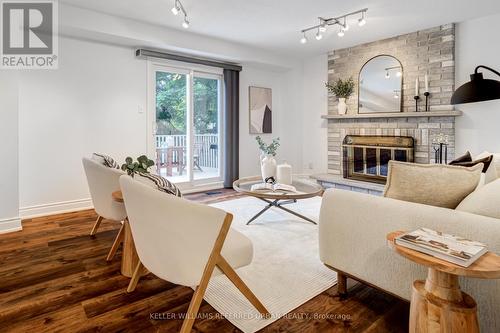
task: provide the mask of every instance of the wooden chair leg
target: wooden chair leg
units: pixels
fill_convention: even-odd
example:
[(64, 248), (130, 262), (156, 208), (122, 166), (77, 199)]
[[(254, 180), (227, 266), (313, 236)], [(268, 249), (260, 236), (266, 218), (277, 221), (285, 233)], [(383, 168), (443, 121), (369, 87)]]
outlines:
[(115, 238), (114, 242), (106, 259), (107, 261), (111, 261), (114, 257), (116, 253), (118, 248), (123, 241), (124, 237), (124, 230), (125, 222), (124, 222), (121, 227), (116, 238)]
[(180, 333), (190, 333), (196, 319), (198, 312), (209, 282), (211, 276), (215, 267), (217, 257), (213, 258), (210, 258), (208, 263), (206, 267), (200, 283), (196, 289), (192, 298), (183, 323), (181, 328)]
[(232, 215), (228, 213), (226, 216), (209, 258), (205, 266), (203, 274), (199, 284), (195, 291), (195, 292), (191, 301), (184, 321), (181, 328), (180, 333), (190, 333), (194, 323), (209, 282), (216, 265), (219, 260), (220, 254), (226, 237), (229, 231), (232, 219)]
[(269, 312), (244, 282), (239, 276), (225, 259), (220, 255), (218, 260), (217, 265), (229, 279), (240, 291), (251, 303), (260, 313), (266, 317), (270, 316)]
[(337, 272), (337, 287), (338, 293), (341, 298), (347, 298), (347, 276), (341, 272)]
[(96, 221), (90, 233), (90, 236), (94, 236), (96, 234), (99, 227), (103, 219), (103, 217), (102, 216), (98, 216)]
[(140, 263), (140, 260), (135, 269), (132, 277), (130, 281), (129, 285), (127, 289), (127, 293), (131, 293), (132, 292), (135, 290), (139, 280), (142, 275), (144, 267), (141, 261)]

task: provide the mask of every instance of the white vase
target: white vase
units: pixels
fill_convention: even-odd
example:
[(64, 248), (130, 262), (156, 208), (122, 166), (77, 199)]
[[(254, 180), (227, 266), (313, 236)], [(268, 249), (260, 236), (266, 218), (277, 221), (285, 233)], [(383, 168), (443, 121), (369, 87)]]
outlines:
[(346, 98), (339, 98), (338, 101), (338, 114), (341, 115), (345, 115), (347, 110)]
[(265, 155), (261, 160), (261, 172), (263, 181), (265, 182), (266, 178), (273, 177), (276, 179), (276, 170), (277, 164), (275, 158), (271, 155)]

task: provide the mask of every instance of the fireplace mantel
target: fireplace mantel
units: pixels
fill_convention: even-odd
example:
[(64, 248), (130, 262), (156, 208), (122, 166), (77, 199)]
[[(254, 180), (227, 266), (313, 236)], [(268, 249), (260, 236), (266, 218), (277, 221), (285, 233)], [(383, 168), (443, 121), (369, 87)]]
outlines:
[(455, 111), (437, 111), (409, 112), (387, 113), (380, 113), (358, 114), (334, 115), (322, 115), (321, 118), (326, 119), (332, 120), (351, 119), (359, 119), (382, 118), (399, 118), (422, 117), (457, 117), (462, 115), (462, 111), (453, 110)]

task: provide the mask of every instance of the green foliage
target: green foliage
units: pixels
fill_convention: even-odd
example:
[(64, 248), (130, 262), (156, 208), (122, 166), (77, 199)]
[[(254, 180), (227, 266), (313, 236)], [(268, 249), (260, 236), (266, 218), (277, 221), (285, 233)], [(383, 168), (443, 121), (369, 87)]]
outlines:
[(271, 144), (269, 144), (269, 145), (264, 142), (260, 136), (256, 136), (256, 140), (259, 146), (259, 149), (264, 153), (269, 155), (276, 156), (276, 154), (277, 150), (280, 145), (279, 138), (273, 139)]
[(127, 172), (127, 174), (133, 177), (135, 173), (139, 172), (144, 173), (149, 173), (149, 168), (153, 166), (154, 166), (155, 163), (146, 156), (142, 155), (138, 157), (136, 162), (135, 163), (131, 157), (127, 157), (124, 164), (121, 167), (122, 170)]
[[(165, 123), (159, 134), (167, 135), (186, 134), (186, 121), (187, 99), (186, 92), (187, 84), (186, 75), (163, 72), (157, 72), (156, 77), (156, 112), (157, 120)], [(218, 130), (218, 80), (212, 79), (195, 77), (193, 81), (194, 95), (194, 125), (196, 134), (215, 134)]]
[(325, 85), (328, 89), (330, 93), (332, 93), (339, 98), (348, 98), (353, 94), (354, 90), (354, 82), (352, 78), (351, 76), (348, 80), (343, 80), (339, 78), (336, 82), (332, 83), (327, 82)]

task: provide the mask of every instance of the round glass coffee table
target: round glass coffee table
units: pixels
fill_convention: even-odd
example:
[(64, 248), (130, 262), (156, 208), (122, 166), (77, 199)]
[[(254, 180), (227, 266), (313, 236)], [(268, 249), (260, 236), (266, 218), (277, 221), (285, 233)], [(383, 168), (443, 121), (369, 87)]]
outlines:
[(298, 213), (288, 208), (284, 207), (284, 205), (295, 203), (300, 199), (310, 198), (321, 195), (324, 190), (322, 186), (318, 184), (313, 180), (306, 178), (306, 176), (293, 176), (292, 186), (296, 188), (297, 192), (286, 192), (267, 190), (251, 190), (252, 185), (263, 183), (262, 177), (258, 176), (243, 178), (234, 181), (233, 188), (238, 192), (255, 197), (267, 203), (265, 207), (248, 221), (247, 225), (249, 224), (260, 216), (266, 211), (272, 207), (278, 208), (314, 224), (318, 224), (309, 218)]

